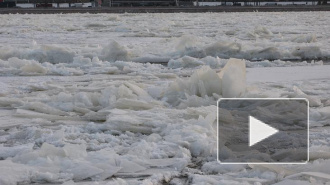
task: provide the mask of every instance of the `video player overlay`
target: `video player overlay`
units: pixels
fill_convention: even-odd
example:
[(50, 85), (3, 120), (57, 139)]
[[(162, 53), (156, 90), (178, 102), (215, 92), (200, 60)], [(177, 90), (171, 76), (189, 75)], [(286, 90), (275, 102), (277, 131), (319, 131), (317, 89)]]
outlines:
[(303, 164), (308, 161), (308, 111), (308, 101), (305, 99), (220, 99), (218, 102), (218, 160), (222, 163), (226, 164), (241, 163), (274, 163)]

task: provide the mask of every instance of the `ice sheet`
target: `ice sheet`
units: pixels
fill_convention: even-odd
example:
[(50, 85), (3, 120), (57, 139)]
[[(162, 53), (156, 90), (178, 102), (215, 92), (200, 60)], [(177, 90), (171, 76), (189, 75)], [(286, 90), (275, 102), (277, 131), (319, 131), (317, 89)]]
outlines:
[[(68, 185), (97, 184), (199, 184), (207, 182), (211, 184), (315, 184), (329, 181), (329, 143), (330, 103), (329, 66), (321, 60), (329, 57), (329, 36), (328, 27), (329, 17), (327, 12), (296, 12), (266, 13), (241, 13), (167, 14), (95, 14), (21, 15), (0, 15), (0, 35), (7, 35), (0, 38), (0, 138), (0, 184), (35, 183), (44, 184), (55, 183)], [(310, 151), (311, 161), (304, 166), (284, 165), (273, 166), (265, 165), (221, 165), (216, 162), (216, 101), (222, 97), (255, 97), (259, 98), (302, 97), (310, 100)], [(220, 141), (220, 157), (224, 158), (234, 153)], [(233, 116), (223, 111), (222, 119), (232, 125)], [(229, 61), (231, 57), (246, 59), (234, 65)]]

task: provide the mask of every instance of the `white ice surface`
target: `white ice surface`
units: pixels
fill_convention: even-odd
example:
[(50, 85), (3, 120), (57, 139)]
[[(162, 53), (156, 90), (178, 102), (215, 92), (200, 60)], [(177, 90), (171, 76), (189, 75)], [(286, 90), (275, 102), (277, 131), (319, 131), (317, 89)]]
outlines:
[(324, 65), (320, 66), (306, 66), (290, 67), (286, 68), (280, 67), (270, 67), (264, 68), (261, 70), (257, 68), (251, 68), (247, 69), (247, 81), (251, 83), (258, 82), (288, 82), (293, 81), (316, 80), (325, 80), (330, 78), (330, 65)]
[[(329, 66), (318, 60), (329, 58), (329, 37), (328, 12), (297, 12), (265, 13), (242, 13), (171, 14), (170, 18), (167, 14), (97, 14), (21, 15), (0, 15), (0, 184), (34, 183), (45, 184), (54, 183), (70, 185), (75, 184), (160, 184), (164, 183), (183, 184), (199, 184), (207, 182), (211, 184), (315, 184), (329, 182), (330, 134), (330, 101)], [(224, 96), (224, 92), (242, 97), (274, 98), (279, 97), (305, 97), (312, 102), (310, 112), (310, 152), (311, 160), (308, 164), (300, 166), (284, 165), (271, 166), (265, 165), (252, 165), (224, 166), (216, 163), (216, 100)], [(245, 58), (246, 70), (238, 65), (227, 71), (224, 67), (230, 57)], [(223, 159), (234, 153), (220, 142), (220, 155)], [(232, 116), (224, 111), (222, 119), (231, 124)], [(226, 70), (230, 78), (222, 79), (218, 74)], [(291, 62), (286, 59), (298, 59), (299, 62)], [(302, 61), (305, 59), (316, 59), (311, 62)], [(241, 75), (232, 75), (238, 69)], [(147, 63), (163, 63), (168, 61), (168, 65)]]
[[(327, 12), (270, 12), (266, 14), (257, 12), (246, 12), (244, 13), (205, 13), (192, 15), (185, 13), (178, 13), (171, 16), (164, 14), (99, 14), (95, 15), (85, 14), (45, 15), (41, 16), (37, 15), (22, 16), (12, 15), (1, 15), (0, 32), (2, 36), (0, 40), (1, 45), (0, 54), (0, 59), (5, 60), (11, 57), (16, 57), (24, 59), (32, 59), (42, 62), (56, 63), (61, 62), (72, 62), (74, 56), (82, 56), (90, 58), (97, 56), (101, 59), (114, 60), (126, 60), (135, 59), (144, 62), (147, 58), (156, 62), (166, 59), (176, 59), (185, 55), (197, 58), (209, 56), (224, 58), (237, 57), (235, 58), (270, 60), (279, 59), (324, 58), (330, 56), (329, 49), (329, 32), (323, 31), (329, 29)], [(144, 21), (151, 19), (155, 21)]]

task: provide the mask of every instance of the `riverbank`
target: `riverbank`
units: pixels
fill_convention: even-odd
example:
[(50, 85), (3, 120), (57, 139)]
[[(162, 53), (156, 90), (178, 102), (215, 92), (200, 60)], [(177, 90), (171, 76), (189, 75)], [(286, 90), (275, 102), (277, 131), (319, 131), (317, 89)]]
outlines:
[(234, 6), (227, 6), (205, 7), (119, 7), (85, 8), (4, 8), (0, 9), (0, 14), (52, 14), (81, 13), (89, 13), (93, 14), (100, 13), (178, 13), (182, 12), (187, 13), (215, 12), (285, 12), (318, 11), (330, 11), (330, 5), (316, 6), (306, 6), (300, 5), (302, 6), (259, 6), (261, 7), (253, 6), (242, 6), (238, 7)]

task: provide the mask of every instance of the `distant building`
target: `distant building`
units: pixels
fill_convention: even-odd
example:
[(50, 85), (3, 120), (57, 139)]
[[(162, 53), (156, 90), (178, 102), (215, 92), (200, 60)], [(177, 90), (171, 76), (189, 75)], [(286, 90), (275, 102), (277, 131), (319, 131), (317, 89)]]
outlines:
[(16, 2), (13, 1), (9, 2), (5, 2), (4, 0), (0, 0), (0, 8), (8, 8), (15, 7), (16, 6)]
[(108, 0), (103, 0), (102, 6), (109, 6), (114, 7), (123, 6), (127, 6), (131, 7), (136, 6), (176, 6), (178, 5), (177, 0), (112, 0), (106, 1)]

